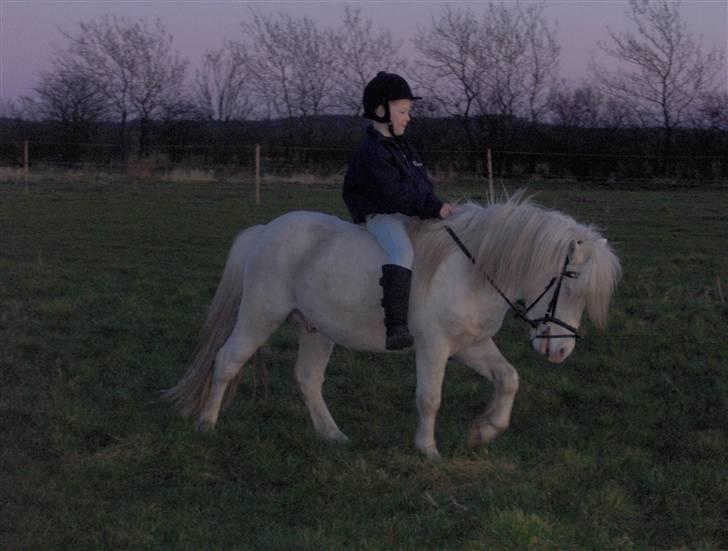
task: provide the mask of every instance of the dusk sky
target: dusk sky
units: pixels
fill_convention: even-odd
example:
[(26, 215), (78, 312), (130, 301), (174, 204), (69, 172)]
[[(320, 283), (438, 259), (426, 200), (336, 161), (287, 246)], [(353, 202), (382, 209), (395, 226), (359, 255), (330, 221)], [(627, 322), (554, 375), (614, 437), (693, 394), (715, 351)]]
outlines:
[[(48, 68), (49, 58), (54, 49), (66, 44), (58, 28), (73, 32), (77, 31), (79, 21), (95, 19), (106, 14), (152, 19), (159, 17), (173, 37), (177, 50), (190, 60), (191, 68), (197, 66), (205, 50), (221, 47), (224, 39), (240, 37), (240, 22), (249, 18), (249, 7), (271, 12), (284, 12), (294, 16), (309, 16), (322, 26), (337, 26), (343, 18), (344, 5), (361, 8), (363, 17), (372, 21), (376, 27), (389, 29), (395, 37), (403, 41), (402, 53), (412, 58), (413, 50), (410, 40), (419, 28), (428, 28), (432, 18), (442, 12), (447, 4), (481, 13), (485, 3), (477, 2), (400, 1), (396, 2), (321, 2), (159, 1), (82, 1), (0, 0), (0, 98), (11, 98), (30, 93), (39, 71)], [(607, 26), (614, 31), (624, 31), (629, 23), (625, 15), (627, 1), (546, 0), (544, 13), (548, 21), (557, 23), (561, 51), (561, 75), (575, 81), (587, 76), (586, 67), (591, 52), (596, 50), (598, 41), (608, 41)], [(681, 10), (692, 34), (703, 37), (704, 50), (716, 47), (726, 50), (728, 46), (728, 0), (684, 0)], [(721, 77), (724, 89), (728, 91), (728, 68)]]

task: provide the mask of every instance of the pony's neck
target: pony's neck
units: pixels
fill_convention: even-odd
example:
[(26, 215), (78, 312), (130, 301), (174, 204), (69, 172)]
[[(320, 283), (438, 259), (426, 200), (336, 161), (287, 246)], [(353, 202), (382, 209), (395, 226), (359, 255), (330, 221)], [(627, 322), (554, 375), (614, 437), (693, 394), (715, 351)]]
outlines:
[(444, 221), (424, 221), (415, 226), (414, 232), (416, 253), (425, 280), (430, 280), (440, 264), (453, 255), (465, 256), (446, 229), (450, 227), (475, 258), (475, 266), (470, 266), (478, 272), (481, 285), (490, 287), (489, 278), (504, 292), (515, 299), (530, 291), (534, 281), (541, 281), (559, 270), (567, 253), (569, 244), (579, 227), (574, 220), (555, 211), (549, 211), (531, 204), (518, 197), (506, 202), (485, 207), (472, 203), (459, 205), (455, 214)]

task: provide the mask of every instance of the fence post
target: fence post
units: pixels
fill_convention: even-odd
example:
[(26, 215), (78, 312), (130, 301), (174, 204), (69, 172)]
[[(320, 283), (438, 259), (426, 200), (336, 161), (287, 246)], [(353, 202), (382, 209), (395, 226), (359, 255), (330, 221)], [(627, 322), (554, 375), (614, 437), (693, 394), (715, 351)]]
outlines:
[(488, 183), (489, 203), (495, 202), (494, 185), (493, 180), (492, 157), (491, 149), (487, 147), (487, 161)]
[(255, 172), (256, 194), (256, 205), (260, 207), (260, 144), (256, 144), (255, 149)]
[(28, 140), (24, 140), (24, 171), (25, 193), (27, 194), (29, 191), (29, 144)]

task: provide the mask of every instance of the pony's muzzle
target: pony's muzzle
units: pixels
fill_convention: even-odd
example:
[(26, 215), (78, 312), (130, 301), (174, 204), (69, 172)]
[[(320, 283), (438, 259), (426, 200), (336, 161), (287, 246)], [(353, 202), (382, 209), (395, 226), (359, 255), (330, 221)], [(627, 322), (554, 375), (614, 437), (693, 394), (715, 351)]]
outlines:
[(571, 346), (560, 346), (554, 349), (549, 351), (548, 356), (548, 360), (552, 363), (559, 364), (563, 362), (571, 353), (573, 349), (573, 340)]
[(560, 364), (571, 354), (575, 346), (576, 339), (571, 336), (568, 338), (561, 338), (557, 335), (552, 335), (552, 327), (547, 324), (543, 324), (532, 331), (531, 343), (535, 351), (546, 356), (550, 363)]

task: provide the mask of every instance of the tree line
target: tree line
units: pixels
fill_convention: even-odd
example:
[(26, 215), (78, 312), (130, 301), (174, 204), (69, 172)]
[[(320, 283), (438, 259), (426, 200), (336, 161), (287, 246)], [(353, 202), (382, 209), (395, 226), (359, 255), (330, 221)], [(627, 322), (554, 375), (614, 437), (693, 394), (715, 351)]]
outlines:
[(356, 140), (362, 88), (381, 69), (404, 74), (425, 100), (418, 102), (416, 114), (429, 121), (415, 137), (425, 149), (463, 149), (468, 169), (477, 170), (484, 148), (539, 151), (546, 147), (618, 154), (626, 141), (638, 144), (638, 151), (662, 156), (665, 169), (669, 158), (682, 154), (723, 154), (728, 130), (728, 94), (719, 79), (725, 70), (725, 54), (717, 49), (706, 51), (680, 15), (680, 3), (667, 0), (630, 0), (626, 13), (630, 28), (620, 32), (609, 30), (609, 42), (596, 44), (601, 57), (590, 60), (589, 78), (571, 84), (559, 74), (560, 53), (556, 24), (547, 20), (543, 4), (489, 3), (474, 9), (448, 6), (413, 38), (414, 56), (402, 56), (402, 42), (363, 18), (360, 10), (345, 6), (339, 26), (324, 28), (310, 18), (250, 9), (237, 37), (227, 38), (219, 49), (205, 52), (196, 70), (173, 48), (173, 38), (161, 21), (110, 16), (80, 23), (76, 31), (61, 31), (64, 43), (52, 56), (49, 70), (41, 72), (31, 94), (3, 106), (5, 140), (43, 125), (59, 142), (74, 143), (113, 139), (124, 161), (132, 150), (140, 158), (148, 154), (151, 145), (236, 140), (274, 141), (291, 152), (300, 146), (350, 144)]

